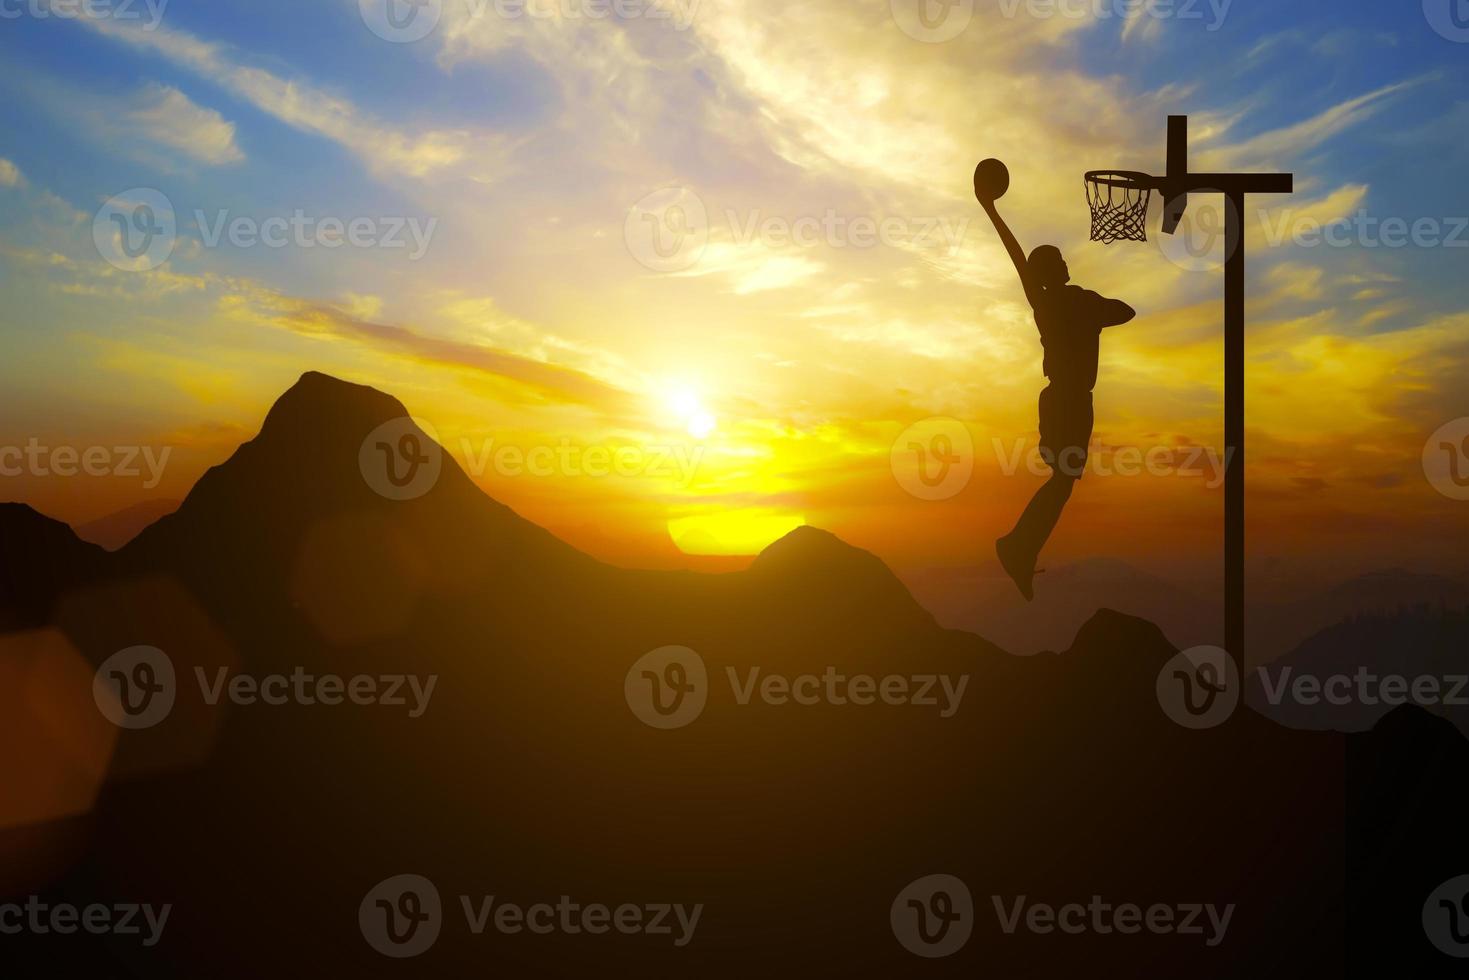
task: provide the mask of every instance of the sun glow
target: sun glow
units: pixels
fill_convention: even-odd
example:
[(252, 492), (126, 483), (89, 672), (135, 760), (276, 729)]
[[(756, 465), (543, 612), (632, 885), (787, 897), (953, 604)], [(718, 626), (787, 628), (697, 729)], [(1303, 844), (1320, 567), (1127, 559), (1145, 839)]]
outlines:
[(757, 509), (742, 509), (675, 518), (668, 521), (668, 531), (676, 546), (686, 554), (734, 556), (753, 555), (807, 522), (804, 515)]
[(713, 414), (704, 407), (703, 400), (694, 388), (686, 386), (677, 386), (669, 389), (665, 397), (665, 403), (676, 424), (682, 427), (694, 438), (702, 440), (707, 438), (717, 429), (717, 420)]

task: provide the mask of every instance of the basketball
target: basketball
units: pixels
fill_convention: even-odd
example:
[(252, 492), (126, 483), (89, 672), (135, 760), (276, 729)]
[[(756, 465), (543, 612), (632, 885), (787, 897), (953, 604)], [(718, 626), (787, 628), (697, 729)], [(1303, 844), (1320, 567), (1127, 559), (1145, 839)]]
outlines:
[(1007, 167), (998, 159), (990, 158), (980, 162), (975, 170), (974, 181), (976, 197), (982, 202), (996, 200), (1003, 196), (1008, 189), (1010, 179)]

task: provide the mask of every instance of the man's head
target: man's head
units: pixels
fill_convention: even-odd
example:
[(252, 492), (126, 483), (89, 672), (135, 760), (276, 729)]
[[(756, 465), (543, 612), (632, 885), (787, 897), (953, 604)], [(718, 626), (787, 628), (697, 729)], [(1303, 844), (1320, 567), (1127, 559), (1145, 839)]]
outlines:
[(1030, 254), (1027, 261), (1027, 272), (1036, 284), (1044, 288), (1056, 288), (1070, 281), (1069, 269), (1059, 249), (1051, 245), (1043, 245), (1034, 249)]

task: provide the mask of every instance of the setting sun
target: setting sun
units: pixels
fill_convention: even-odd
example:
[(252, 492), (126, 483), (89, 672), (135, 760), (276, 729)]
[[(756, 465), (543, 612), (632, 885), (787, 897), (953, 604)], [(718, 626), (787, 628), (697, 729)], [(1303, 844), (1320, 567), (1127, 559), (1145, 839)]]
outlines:
[(705, 408), (699, 395), (694, 389), (687, 387), (676, 387), (671, 390), (666, 399), (667, 406), (676, 424), (684, 429), (693, 437), (700, 440), (708, 438), (717, 427), (717, 421), (714, 415)]
[(669, 535), (681, 551), (690, 555), (741, 556), (755, 554), (807, 522), (803, 515), (752, 509), (711, 513), (672, 519), (668, 523)]

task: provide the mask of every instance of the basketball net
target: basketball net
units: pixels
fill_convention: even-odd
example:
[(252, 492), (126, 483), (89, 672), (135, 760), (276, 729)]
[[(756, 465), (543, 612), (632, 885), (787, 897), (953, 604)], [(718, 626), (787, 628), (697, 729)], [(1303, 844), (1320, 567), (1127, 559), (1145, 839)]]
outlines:
[(1109, 244), (1121, 240), (1143, 242), (1147, 240), (1146, 225), (1151, 189), (1130, 173), (1094, 171), (1084, 175), (1091, 216), (1091, 240)]

